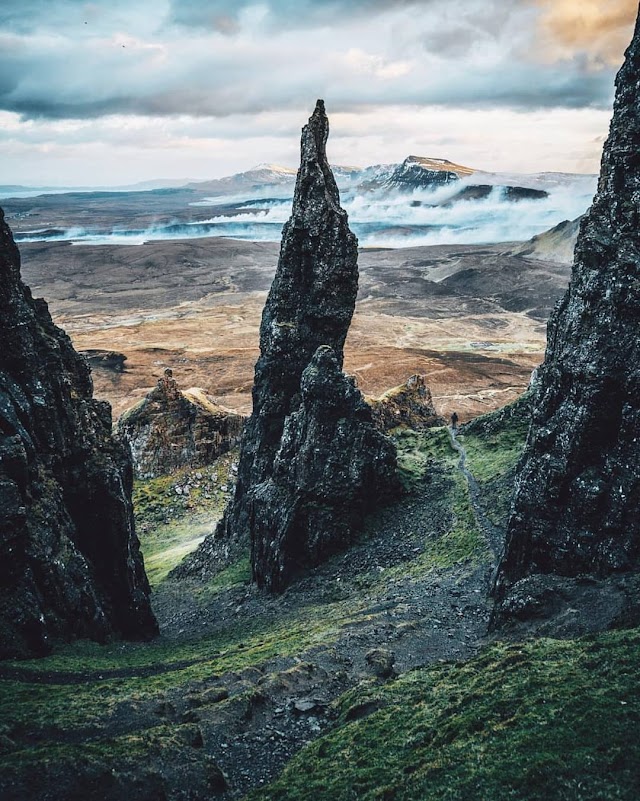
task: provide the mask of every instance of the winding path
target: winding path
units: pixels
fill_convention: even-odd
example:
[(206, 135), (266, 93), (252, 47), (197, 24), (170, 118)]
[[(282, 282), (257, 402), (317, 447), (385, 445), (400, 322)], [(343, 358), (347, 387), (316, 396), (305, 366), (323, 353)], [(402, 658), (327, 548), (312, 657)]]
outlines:
[(493, 556), (493, 567), (496, 568), (500, 557), (505, 535), (487, 516), (480, 501), (481, 491), (476, 479), (466, 465), (467, 456), (465, 448), (457, 439), (457, 429), (448, 426), (452, 447), (459, 455), (458, 468), (466, 479), (469, 490), (471, 505), (478, 527), (486, 539)]

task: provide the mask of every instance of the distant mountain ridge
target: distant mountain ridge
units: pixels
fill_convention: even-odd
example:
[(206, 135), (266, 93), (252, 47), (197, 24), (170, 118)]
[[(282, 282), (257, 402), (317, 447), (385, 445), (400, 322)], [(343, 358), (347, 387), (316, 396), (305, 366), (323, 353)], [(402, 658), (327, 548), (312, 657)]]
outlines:
[[(546, 172), (528, 174), (512, 173), (494, 173), (459, 164), (444, 158), (409, 155), (400, 163), (376, 164), (363, 167), (348, 165), (331, 165), (340, 189), (352, 189), (364, 191), (381, 190), (410, 190), (422, 188), (433, 188), (473, 177), (482, 185), (519, 186), (525, 188), (547, 190), (594, 180), (595, 175), (578, 173)], [(271, 163), (261, 163), (245, 171), (218, 178), (199, 180), (187, 178), (158, 178), (120, 186), (32, 186), (8, 184), (0, 186), (0, 197), (54, 193), (110, 191), (125, 192), (144, 192), (168, 189), (176, 189), (222, 195), (230, 195), (248, 191), (265, 191), (272, 187), (294, 189), (297, 171), (294, 167)]]
[[(399, 163), (379, 164), (363, 167), (331, 165), (340, 190), (370, 191), (412, 191), (416, 189), (433, 189), (463, 180), (468, 187), (474, 185), (476, 180), (483, 185), (511, 187), (549, 191), (557, 188), (578, 186), (594, 181), (595, 175), (577, 173), (547, 172), (528, 174), (488, 172), (453, 162), (445, 158), (427, 157), (411, 155)], [(290, 188), (292, 192), (298, 170), (285, 166), (273, 164), (260, 164), (250, 170), (216, 179), (188, 183), (188, 188), (223, 195), (250, 190), (268, 192), (270, 188)]]

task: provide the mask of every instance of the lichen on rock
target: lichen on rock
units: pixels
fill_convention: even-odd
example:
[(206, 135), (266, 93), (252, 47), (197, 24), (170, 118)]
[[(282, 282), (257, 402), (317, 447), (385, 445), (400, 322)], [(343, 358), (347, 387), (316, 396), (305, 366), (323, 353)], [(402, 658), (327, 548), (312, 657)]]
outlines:
[(122, 415), (118, 422), (117, 429), (130, 446), (136, 475), (141, 478), (152, 478), (167, 474), (184, 467), (196, 468), (210, 464), (220, 456), (239, 444), (245, 418), (220, 406), (201, 388), (180, 389), (171, 369), (167, 368), (157, 384), (142, 401)]
[(566, 577), (590, 576), (598, 579), (640, 569), (640, 305), (640, 111), (640, 28), (637, 22), (634, 37), (616, 81), (617, 91), (609, 137), (605, 145), (598, 188), (593, 204), (581, 222), (570, 286), (549, 323), (547, 352), (536, 383), (532, 423), (516, 481), (515, 501), (496, 584), (499, 607), (496, 619), (514, 605), (506, 597), (518, 593), (517, 583), (531, 575), (553, 574)]
[(0, 209), (0, 471), (0, 657), (46, 654), (54, 640), (81, 637), (103, 640), (113, 634), (135, 638), (151, 637), (158, 629), (149, 603), (149, 587), (134, 527), (131, 498), (133, 475), (128, 449), (111, 435), (111, 410), (108, 404), (94, 399), (89, 365), (74, 349), (66, 333), (53, 324), (45, 301), (33, 299), (20, 277), (20, 255)]

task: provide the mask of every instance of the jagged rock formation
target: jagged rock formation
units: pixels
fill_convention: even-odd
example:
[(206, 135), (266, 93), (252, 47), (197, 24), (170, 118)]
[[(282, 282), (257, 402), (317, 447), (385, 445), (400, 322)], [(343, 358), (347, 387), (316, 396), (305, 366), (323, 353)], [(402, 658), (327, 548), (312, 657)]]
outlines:
[(221, 407), (202, 389), (194, 388), (182, 391), (173, 377), (172, 370), (168, 368), (154, 389), (139, 403), (120, 417), (117, 430), (130, 445), (135, 472), (139, 477), (150, 478), (170, 473), (182, 467), (193, 468), (210, 464), (221, 455), (239, 444), (245, 418)]
[(0, 657), (44, 654), (56, 638), (86, 637), (102, 640), (112, 634), (138, 638), (156, 634), (157, 626), (149, 604), (149, 588), (134, 528), (131, 502), (132, 468), (126, 447), (111, 436), (111, 410), (107, 403), (93, 400), (91, 376), (87, 362), (76, 353), (67, 335), (53, 324), (45, 301), (33, 299), (29, 289), (21, 282), (19, 253), (0, 209), (0, 471)]
[[(279, 591), (301, 565), (314, 564), (328, 552), (347, 545), (353, 536), (346, 530), (359, 524), (365, 506), (370, 506), (375, 498), (357, 501), (354, 513), (348, 509), (348, 501), (382, 483), (389, 472), (389, 442), (380, 434), (376, 438), (369, 432), (370, 422), (355, 400), (355, 388), (348, 389), (338, 375), (343, 363), (343, 347), (354, 310), (358, 284), (357, 240), (350, 230), (346, 212), (340, 207), (339, 192), (324, 151), (329, 131), (323, 101), (318, 101), (315, 111), (302, 132), (301, 157), (291, 217), (284, 227), (278, 267), (263, 313), (260, 331), (260, 356), (255, 369), (253, 412), (244, 431), (235, 496), (213, 538), (208, 538), (180, 570), (202, 571), (221, 549), (227, 556), (233, 549), (233, 543), (251, 538), (254, 577), (258, 584)], [(296, 461), (300, 472), (294, 476), (285, 471), (282, 461), (294, 441), (310, 453), (315, 449), (332, 463), (343, 464), (331, 441), (322, 439), (340, 425), (333, 416), (337, 407), (349, 412), (341, 424), (341, 442), (353, 444), (367, 439), (367, 457), (374, 460), (366, 467), (360, 459), (343, 476), (342, 487), (337, 487), (325, 476), (324, 491), (329, 492), (317, 514), (311, 507), (324, 487), (314, 489), (305, 482), (315, 480), (313, 470)], [(306, 396), (301, 390), (301, 377), (322, 345), (332, 350), (336, 369), (324, 350), (313, 362), (313, 376), (326, 368), (329, 374), (316, 380), (327, 390), (316, 399), (309, 376)], [(332, 516), (331, 526), (324, 532), (312, 528)], [(320, 403), (326, 402), (326, 421), (321, 420)], [(374, 440), (380, 450), (379, 460), (374, 457)], [(380, 468), (380, 481), (371, 474)], [(275, 529), (278, 537), (267, 539)], [(275, 495), (281, 505), (276, 510)], [(317, 416), (307, 420), (306, 413)], [(261, 521), (263, 513), (270, 519)]]
[(316, 565), (352, 542), (355, 534), (361, 530), (364, 517), (394, 485), (396, 466), (395, 448), (392, 441), (381, 435), (373, 424), (371, 410), (352, 380), (341, 371), (335, 352), (329, 346), (320, 346), (301, 376), (299, 407), (286, 418), (279, 449), (275, 457), (271, 476), (254, 490), (252, 506), (253, 569), (259, 583), (272, 591), (280, 591), (304, 568)]
[(518, 582), (532, 575), (586, 576), (601, 578), (640, 568), (640, 295), (640, 119), (640, 30), (638, 26), (616, 82), (617, 91), (610, 133), (604, 149), (600, 179), (593, 205), (581, 222), (570, 288), (549, 323), (547, 354), (536, 383), (532, 424), (517, 479), (514, 509), (509, 526), (505, 553), (498, 572), (496, 591), (502, 606), (499, 615), (526, 614), (527, 599), (518, 595)]
[(399, 426), (405, 426), (417, 430), (445, 424), (445, 420), (437, 412), (434, 405), (431, 392), (425, 381), (425, 377), (421, 375), (413, 375), (404, 384), (389, 390), (379, 398), (369, 401), (371, 408), (374, 424), (382, 431), (388, 431)]

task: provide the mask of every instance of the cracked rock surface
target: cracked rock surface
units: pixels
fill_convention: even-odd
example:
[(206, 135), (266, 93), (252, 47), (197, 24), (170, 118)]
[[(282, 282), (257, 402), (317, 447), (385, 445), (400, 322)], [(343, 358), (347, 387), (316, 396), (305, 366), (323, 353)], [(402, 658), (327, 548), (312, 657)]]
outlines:
[(509, 524), (505, 554), (500, 565), (496, 587), (504, 615), (511, 608), (525, 609), (526, 599), (510, 602), (505, 597), (518, 593), (517, 584), (528, 576), (550, 574), (566, 577), (585, 575), (600, 579), (638, 569), (640, 565), (640, 291), (640, 119), (640, 31), (638, 26), (616, 81), (617, 91), (609, 137), (605, 145), (598, 189), (592, 206), (581, 222), (570, 287), (550, 321), (546, 357), (537, 382), (531, 429), (517, 476), (514, 511)]
[(19, 252), (0, 209), (0, 453), (0, 657), (21, 657), (46, 653), (54, 640), (81, 637), (103, 640), (114, 634), (138, 639), (154, 635), (158, 628), (149, 603), (149, 587), (134, 527), (131, 498), (133, 475), (130, 456), (125, 446), (111, 436), (111, 410), (109, 404), (94, 400), (89, 364), (74, 349), (67, 335), (53, 324), (45, 301), (32, 298), (29, 288), (21, 281)]
[[(363, 453), (342, 476), (341, 486), (327, 479), (324, 485), (313, 487), (315, 468), (296, 459), (297, 475), (284, 478), (284, 459), (293, 459), (292, 444), (296, 437), (304, 441), (304, 455), (343, 464), (345, 456), (338, 454), (338, 446), (325, 438), (336, 434), (339, 421), (333, 417), (338, 394), (350, 410), (340, 430), (341, 443), (349, 442), (346, 453), (352, 453), (354, 444), (368, 437), (373, 442), (369, 418), (359, 392), (342, 377), (343, 348), (353, 314), (358, 287), (357, 240), (349, 228), (347, 214), (340, 206), (339, 193), (326, 156), (329, 125), (321, 99), (301, 136), (301, 162), (296, 184), (292, 214), (284, 229), (277, 271), (264, 308), (260, 331), (260, 355), (254, 371), (253, 412), (244, 431), (235, 495), (217, 529), (186, 562), (182, 570), (202, 573), (221, 551), (230, 556), (236, 543), (251, 539), (253, 577), (262, 586), (279, 592), (303, 565), (316, 564), (325, 555), (347, 546), (361, 524), (364, 507), (374, 507), (377, 496), (368, 497), (369, 489), (380, 488), (395, 469), (395, 450), (382, 434), (377, 436), (379, 454)], [(312, 403), (314, 419), (305, 420), (313, 381), (307, 378), (307, 390), (300, 388), (307, 367), (316, 375), (324, 374), (326, 409), (318, 395)], [(328, 529), (319, 529), (331, 518)], [(353, 510), (347, 508), (359, 496)]]

